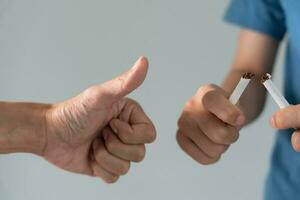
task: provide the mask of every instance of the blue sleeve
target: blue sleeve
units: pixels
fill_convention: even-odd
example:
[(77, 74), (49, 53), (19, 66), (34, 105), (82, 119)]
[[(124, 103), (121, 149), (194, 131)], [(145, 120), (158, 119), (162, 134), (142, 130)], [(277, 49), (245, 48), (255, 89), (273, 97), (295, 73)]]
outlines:
[(229, 22), (240, 26), (272, 37), (277, 40), (281, 40), (284, 36), (286, 32), (285, 14), (281, 6), (280, 0), (232, 0), (225, 15), (224, 19)]

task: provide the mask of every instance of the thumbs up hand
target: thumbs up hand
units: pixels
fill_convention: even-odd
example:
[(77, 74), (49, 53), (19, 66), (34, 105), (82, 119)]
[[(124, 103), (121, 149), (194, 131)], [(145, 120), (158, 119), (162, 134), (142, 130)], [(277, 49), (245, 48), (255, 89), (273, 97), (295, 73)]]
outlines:
[(140, 86), (146, 77), (148, 66), (147, 58), (141, 57), (130, 70), (116, 78), (100, 85), (92, 86), (77, 96), (64, 102), (53, 105), (46, 113), (46, 144), (42, 154), (43, 157), (58, 167), (68, 171), (102, 178), (106, 183), (113, 183), (122, 175), (127, 174), (131, 162), (139, 162), (145, 157), (145, 144), (153, 142), (156, 136), (155, 129), (152, 123), (138, 103), (125, 97), (128, 94)]

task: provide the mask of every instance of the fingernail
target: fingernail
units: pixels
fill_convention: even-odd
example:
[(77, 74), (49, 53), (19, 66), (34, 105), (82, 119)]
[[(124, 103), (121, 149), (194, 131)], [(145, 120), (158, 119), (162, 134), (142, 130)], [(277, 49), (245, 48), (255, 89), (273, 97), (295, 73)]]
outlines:
[(236, 123), (238, 123), (236, 124), (240, 126), (243, 125), (245, 121), (245, 117), (242, 115), (240, 115), (237, 119)]

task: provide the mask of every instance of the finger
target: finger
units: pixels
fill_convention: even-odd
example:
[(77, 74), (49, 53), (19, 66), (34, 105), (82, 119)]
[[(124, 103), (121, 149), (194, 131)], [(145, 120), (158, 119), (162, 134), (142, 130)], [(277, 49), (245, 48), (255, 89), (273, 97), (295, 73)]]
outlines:
[(129, 124), (118, 119), (113, 119), (110, 123), (111, 128), (113, 129), (116, 134), (121, 140), (123, 143), (128, 144), (139, 144), (150, 143), (154, 141), (155, 137), (155, 130), (152, 126), (145, 123), (135, 124), (131, 127)]
[(116, 156), (122, 159), (135, 162), (139, 162), (143, 160), (145, 156), (145, 145), (141, 144), (133, 145), (124, 144), (109, 128), (105, 128), (104, 132), (103, 130), (103, 134), (105, 141), (105, 145), (107, 149), (111, 154)]
[(183, 114), (179, 120), (178, 122), (179, 130), (182, 134), (191, 139), (200, 149), (209, 156), (213, 158), (219, 157), (222, 154), (228, 149), (229, 145), (217, 144), (207, 137), (199, 127), (197, 121), (198, 117), (195, 117), (195, 119), (190, 115), (192, 114)]
[(229, 145), (237, 141), (239, 137), (239, 132), (237, 128), (224, 123), (209, 112), (202, 111), (202, 112), (193, 113), (191, 112), (185, 112), (181, 115), (180, 122), (181, 126), (188, 126), (192, 127), (197, 125), (198, 129), (202, 131), (211, 141), (217, 144), (224, 145)]
[(176, 138), (179, 145), (182, 149), (185, 152), (189, 155), (196, 161), (202, 164), (207, 165), (212, 164), (216, 162), (220, 159), (220, 157), (216, 158), (211, 158), (208, 156), (200, 149), (188, 138), (181, 133), (182, 132), (177, 132), (177, 138)]
[(198, 147), (199, 148), (210, 157), (213, 158), (217, 158), (219, 157), (228, 149), (229, 145), (223, 145), (217, 144), (211, 141), (202, 131), (198, 129), (198, 131), (196, 128), (192, 130), (191, 128), (185, 128), (181, 130), (178, 131), (180, 132), (184, 135), (191, 139)]
[(271, 123), (272, 127), (279, 129), (298, 128), (300, 128), (300, 105), (293, 105), (295, 106), (290, 106), (284, 109), (279, 110), (279, 111), (274, 114), (271, 120)]
[(102, 168), (111, 173), (117, 175), (122, 175), (126, 174), (129, 170), (130, 166), (130, 162), (127, 161), (112, 155), (106, 149), (104, 144), (102, 140), (100, 139), (96, 139), (93, 144), (94, 156), (94, 157), (96, 161)]
[(140, 86), (143, 82), (145, 80), (148, 68), (148, 61), (146, 57), (140, 57), (136, 62), (132, 68), (128, 71), (117, 77), (100, 85), (93, 86), (84, 91), (83, 96), (88, 103), (84, 105), (90, 108), (108, 107)]
[(92, 167), (94, 175), (95, 176), (96, 176), (100, 178), (107, 183), (114, 183), (118, 180), (119, 176), (116, 175), (111, 173), (100, 166), (94, 161), (93, 163), (92, 161)]
[(213, 115), (209, 113), (205, 113), (207, 114), (203, 114), (197, 118), (198, 125), (199, 127), (207, 137), (215, 143), (218, 144), (229, 145), (237, 141), (239, 137), (239, 131), (237, 128), (224, 123)]
[(101, 85), (101, 92), (105, 94), (105, 96), (108, 101), (117, 100), (125, 96), (134, 90), (142, 84), (145, 79), (147, 73), (148, 67), (148, 61), (146, 57), (140, 57), (136, 62), (132, 68), (128, 71), (121, 75)]
[(240, 126), (244, 124), (245, 122), (245, 117), (240, 109), (236, 106), (230, 103), (230, 101), (223, 95), (219, 92), (215, 90), (213, 90), (208, 92), (203, 96), (202, 103), (203, 101), (203, 106), (210, 112), (219, 118), (220, 120), (233, 126)]
[(298, 130), (299, 131), (295, 131), (292, 136), (292, 145), (295, 151), (300, 152), (300, 131)]

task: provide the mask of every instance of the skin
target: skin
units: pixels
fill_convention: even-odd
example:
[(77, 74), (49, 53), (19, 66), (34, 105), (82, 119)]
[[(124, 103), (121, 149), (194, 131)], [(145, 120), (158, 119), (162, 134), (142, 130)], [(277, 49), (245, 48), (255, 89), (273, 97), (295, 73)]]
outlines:
[[(232, 144), (238, 140), (241, 128), (255, 120), (263, 110), (266, 97), (266, 91), (261, 83), (257, 80), (250, 83), (237, 105), (232, 105), (228, 99), (244, 72), (251, 72), (259, 76), (266, 73), (271, 73), (277, 53), (279, 42), (270, 37), (247, 29), (243, 29), (240, 34), (239, 40), (235, 57), (232, 67), (221, 86), (210, 84), (200, 87), (194, 96), (188, 100), (178, 121), (177, 141), (179, 145), (188, 155), (201, 164), (211, 164), (215, 163), (220, 159), (222, 155)], [(275, 128), (283, 128), (300, 127), (300, 106), (295, 107), (291, 106), (276, 113), (272, 119), (272, 123)], [(300, 131), (296, 131), (292, 138), (293, 147), (300, 152)]]
[(117, 181), (119, 177), (127, 173), (130, 167), (131, 162), (139, 162), (143, 160), (145, 155), (145, 144), (153, 142), (156, 136), (156, 132), (154, 126), (139, 104), (125, 96), (140, 86), (146, 77), (148, 66), (147, 58), (141, 57), (129, 71), (112, 80), (100, 85), (96, 85), (89, 88), (77, 96), (64, 102), (55, 104), (15, 103), (0, 102), (0, 153), (28, 152), (41, 156), (59, 168), (72, 172), (101, 178), (108, 183), (112, 183)]
[(295, 151), (300, 152), (300, 105), (293, 105), (283, 109), (282, 109), (275, 113), (271, 119), (271, 123), (272, 127), (279, 129), (288, 129), (292, 128), (295, 129), (291, 139), (292, 145), (295, 150)]

